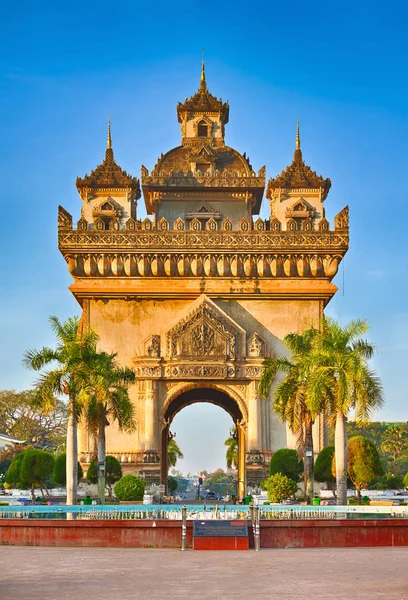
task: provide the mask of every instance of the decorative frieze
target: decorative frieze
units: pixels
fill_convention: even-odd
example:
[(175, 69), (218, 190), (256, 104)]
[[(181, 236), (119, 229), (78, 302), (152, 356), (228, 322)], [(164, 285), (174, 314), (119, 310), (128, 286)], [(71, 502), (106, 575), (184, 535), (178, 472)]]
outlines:
[[(162, 231), (136, 231), (122, 230), (118, 231), (74, 230), (69, 231), (65, 228), (59, 230), (59, 246), (62, 251), (68, 248), (98, 248), (105, 247), (114, 248), (127, 247), (143, 249), (149, 252), (156, 248), (180, 249), (199, 248), (231, 248), (257, 250), (266, 250), (270, 248), (276, 248), (283, 249), (288, 248), (323, 249), (340, 248), (347, 249), (349, 239), (347, 230), (343, 229), (335, 232), (325, 231), (281, 231), (277, 230), (269, 231), (232, 231), (232, 224), (230, 220), (226, 219), (220, 231), (196, 231), (192, 230)], [(149, 227), (154, 227), (148, 218)], [(178, 220), (177, 228), (182, 224)]]
[(160, 379), (164, 380), (199, 379), (210, 379), (222, 380), (226, 379), (245, 380), (258, 380), (262, 377), (263, 367), (261, 364), (257, 365), (243, 363), (235, 364), (220, 361), (216, 363), (206, 362), (206, 363), (190, 361), (171, 363), (164, 361), (159, 365), (151, 366), (143, 363), (142, 359), (136, 358), (134, 369), (137, 377), (141, 379)]
[(189, 252), (182, 253), (176, 252), (92, 252), (87, 251), (71, 253), (68, 249), (64, 252), (70, 274), (75, 277), (187, 277), (270, 278), (288, 278), (299, 277), (316, 278), (323, 277), (331, 279), (336, 273), (343, 254), (342, 250), (331, 254), (305, 253), (280, 253), (230, 252), (207, 252), (203, 253)]

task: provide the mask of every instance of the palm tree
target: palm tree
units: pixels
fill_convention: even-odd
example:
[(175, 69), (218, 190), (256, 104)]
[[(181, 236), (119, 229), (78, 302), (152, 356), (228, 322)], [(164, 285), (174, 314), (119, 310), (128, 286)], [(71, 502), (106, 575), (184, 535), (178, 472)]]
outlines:
[(47, 412), (54, 410), (57, 400), (57, 396), (62, 394), (68, 396), (68, 414), (66, 451), (67, 457), (67, 505), (75, 504), (77, 500), (77, 473), (78, 467), (77, 458), (78, 454), (77, 441), (77, 420), (82, 408), (89, 399), (89, 368), (96, 356), (96, 347), (98, 336), (94, 331), (82, 328), (78, 317), (70, 318), (62, 324), (57, 317), (51, 316), (50, 322), (58, 343), (55, 349), (44, 347), (39, 350), (32, 349), (26, 352), (23, 359), (23, 363), (26, 367), (39, 371), (51, 363), (57, 363), (57, 368), (43, 372), (37, 381), (33, 400), (33, 404)]
[(407, 431), (405, 426), (391, 425), (385, 431), (382, 436), (381, 449), (387, 454), (391, 454), (394, 462), (398, 457), (407, 447)]
[(342, 505), (347, 503), (347, 440), (346, 423), (349, 412), (354, 409), (357, 423), (368, 421), (372, 411), (383, 406), (383, 393), (381, 383), (373, 370), (369, 368), (368, 362), (374, 354), (374, 346), (361, 337), (370, 329), (368, 323), (362, 319), (353, 320), (347, 325), (343, 327), (333, 319), (325, 318), (322, 322), (320, 333), (315, 339), (310, 357), (311, 369), (308, 386), (308, 402), (316, 405), (323, 396), (328, 398), (332, 417), (335, 423), (335, 458), (337, 497), (337, 504)]
[(105, 504), (105, 478), (106, 456), (106, 427), (113, 421), (117, 422), (120, 430), (131, 432), (135, 430), (134, 407), (129, 397), (128, 386), (136, 380), (135, 372), (128, 367), (123, 368), (119, 366), (116, 360), (117, 353), (108, 354), (101, 351), (94, 359), (89, 381), (90, 385), (90, 400), (87, 405), (84, 417), (90, 431), (97, 439), (98, 477), (98, 494), (100, 503)]
[(224, 445), (227, 446), (226, 457), (226, 461), (227, 469), (231, 469), (232, 467), (237, 468), (238, 466), (238, 437), (236, 425), (230, 429), (229, 436), (226, 441), (225, 439)]
[(290, 429), (296, 437), (296, 448), (299, 458), (304, 460), (304, 472), (305, 496), (309, 503), (314, 489), (313, 474), (314, 457), (313, 452), (313, 425), (316, 418), (324, 409), (325, 401), (324, 395), (310, 403), (308, 398), (307, 391), (311, 368), (310, 355), (314, 340), (320, 331), (314, 328), (310, 328), (301, 334), (293, 333), (286, 335), (283, 341), (286, 347), (291, 352), (291, 358), (274, 356), (266, 360), (264, 369), (260, 383), (260, 392), (262, 397), (267, 398), (270, 388), (278, 372), (285, 373), (285, 378), (277, 385), (274, 395), (273, 409), (279, 416), (282, 421), (287, 423)]
[(185, 457), (184, 456), (174, 438), (173, 438), (168, 441), (167, 453), (168, 457), (168, 466), (173, 468), (176, 464), (178, 459), (182, 459)]

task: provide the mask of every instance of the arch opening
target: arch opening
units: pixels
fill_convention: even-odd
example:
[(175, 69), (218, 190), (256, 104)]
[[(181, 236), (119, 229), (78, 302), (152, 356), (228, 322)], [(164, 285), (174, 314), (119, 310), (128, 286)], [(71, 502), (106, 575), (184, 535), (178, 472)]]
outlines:
[(231, 416), (233, 422), (231, 425), (235, 424), (237, 428), (238, 440), (238, 459), (237, 480), (238, 496), (243, 497), (245, 488), (245, 431), (242, 423), (245, 417), (237, 401), (224, 391), (210, 387), (204, 387), (200, 388), (195, 388), (182, 392), (173, 398), (167, 406), (164, 413), (164, 421), (166, 424), (162, 432), (161, 449), (161, 481), (165, 485), (167, 490), (168, 469), (167, 451), (168, 443), (171, 438), (170, 427), (174, 418), (183, 408), (198, 403), (210, 403), (223, 409)]

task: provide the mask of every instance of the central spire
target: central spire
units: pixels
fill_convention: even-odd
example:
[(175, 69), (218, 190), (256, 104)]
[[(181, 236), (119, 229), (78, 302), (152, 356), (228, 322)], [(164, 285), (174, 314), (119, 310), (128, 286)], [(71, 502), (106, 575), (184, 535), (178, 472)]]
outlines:
[(299, 120), (299, 116), (297, 119), (296, 136), (296, 150), (299, 150), (300, 148), (300, 131)]
[(300, 128), (299, 117), (297, 118), (296, 133), (296, 142), (294, 156), (294, 161), (299, 162), (303, 161), (302, 156), (301, 146), (300, 137)]
[(114, 161), (114, 156), (112, 146), (111, 130), (110, 115), (108, 115), (108, 121), (107, 138), (105, 156), (105, 161), (111, 162)]
[(204, 54), (204, 48), (202, 48), (202, 63), (201, 70), (200, 83), (200, 87), (206, 87), (205, 69)]
[(108, 115), (108, 125), (107, 142), (107, 148), (110, 149), (112, 148), (111, 129), (110, 124), (110, 115)]

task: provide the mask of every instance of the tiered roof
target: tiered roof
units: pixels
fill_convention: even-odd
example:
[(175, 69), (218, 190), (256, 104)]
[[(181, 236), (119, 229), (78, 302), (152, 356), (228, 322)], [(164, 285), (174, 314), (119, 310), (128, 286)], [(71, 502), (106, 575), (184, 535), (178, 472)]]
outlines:
[(331, 186), (331, 181), (329, 178), (325, 179), (314, 171), (304, 162), (300, 145), (300, 141), (299, 124), (297, 125), (296, 146), (293, 162), (275, 178), (271, 178), (268, 183), (266, 198), (271, 198), (273, 190), (278, 188), (291, 189), (311, 189), (322, 188), (324, 193), (322, 199), (326, 198)]
[(114, 158), (110, 129), (110, 123), (108, 123), (108, 135), (106, 152), (104, 161), (93, 170), (89, 175), (87, 174), (82, 178), (77, 178), (76, 185), (79, 192), (86, 188), (94, 188), (98, 189), (105, 188), (131, 188), (135, 198), (140, 198), (140, 186), (138, 178), (130, 175), (117, 164)]
[(206, 82), (205, 73), (204, 60), (202, 64), (200, 86), (197, 92), (193, 96), (188, 99), (186, 98), (184, 102), (177, 105), (177, 113), (179, 122), (182, 122), (181, 114), (186, 111), (191, 112), (220, 112), (222, 121), (224, 124), (228, 123), (229, 115), (229, 106), (228, 102), (224, 103), (221, 98), (217, 98), (209, 92)]

